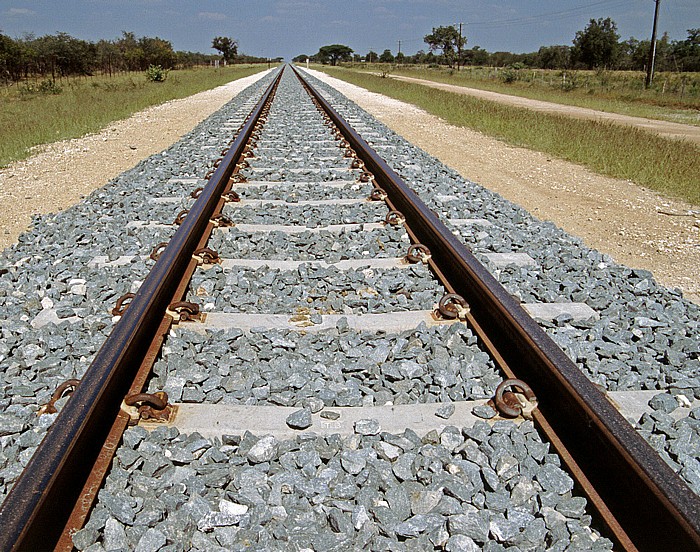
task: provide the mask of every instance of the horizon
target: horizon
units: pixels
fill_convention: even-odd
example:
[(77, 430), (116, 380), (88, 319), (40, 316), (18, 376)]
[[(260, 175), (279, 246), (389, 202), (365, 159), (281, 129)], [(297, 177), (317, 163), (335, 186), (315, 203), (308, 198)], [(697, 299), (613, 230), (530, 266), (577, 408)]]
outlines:
[[(15, 39), (27, 34), (42, 36), (64, 32), (76, 38), (93, 42), (119, 39), (123, 31), (168, 40), (175, 50), (215, 54), (210, 42), (216, 36), (228, 36), (237, 39), (240, 53), (262, 57), (291, 59), (298, 55), (314, 55), (323, 45), (344, 44), (361, 56), (371, 50), (380, 53), (388, 48), (395, 56), (399, 50), (408, 56), (429, 48), (422, 38), (436, 27), (462, 24), (468, 50), (476, 46), (491, 52), (531, 53), (543, 46), (571, 45), (577, 31), (584, 29), (590, 20), (609, 17), (617, 24), (620, 39), (650, 40), (655, 0), (599, 0), (581, 5), (575, 0), (511, 0), (490, 6), (483, 0), (466, 7), (456, 0), (363, 0), (349, 4), (333, 0), (267, 0), (252, 3), (205, 0), (196, 3), (183, 0), (70, 0), (61, 4), (48, 0), (28, 1), (0, 0), (0, 31)], [(668, 0), (660, 4), (658, 38), (667, 32), (671, 40), (685, 40), (688, 29), (700, 27), (700, 11), (697, 0)], [(279, 37), (271, 45), (269, 37)]]

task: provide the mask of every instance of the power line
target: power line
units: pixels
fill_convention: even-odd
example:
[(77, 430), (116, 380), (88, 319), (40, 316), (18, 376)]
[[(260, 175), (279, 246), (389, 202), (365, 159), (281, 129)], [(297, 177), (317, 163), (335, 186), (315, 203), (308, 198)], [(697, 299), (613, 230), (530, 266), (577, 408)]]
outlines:
[(576, 13), (589, 8), (609, 4), (609, 8), (629, 4), (628, 0), (604, 0), (564, 10), (517, 18), (487, 21), (468, 22), (469, 26), (489, 27), (492, 28), (530, 22), (534, 20), (539, 21), (554, 17), (558, 18)]
[[(630, 4), (629, 0), (600, 0), (591, 3), (563, 10), (509, 19), (470, 22), (464, 23), (464, 27), (478, 27), (482, 30), (487, 30), (502, 27), (506, 27), (515, 26), (523, 24), (542, 23), (548, 22), (578, 13), (580, 13), (591, 8), (602, 6), (609, 8), (613, 8)], [(425, 42), (422, 38), (412, 38), (400, 40), (402, 45)]]

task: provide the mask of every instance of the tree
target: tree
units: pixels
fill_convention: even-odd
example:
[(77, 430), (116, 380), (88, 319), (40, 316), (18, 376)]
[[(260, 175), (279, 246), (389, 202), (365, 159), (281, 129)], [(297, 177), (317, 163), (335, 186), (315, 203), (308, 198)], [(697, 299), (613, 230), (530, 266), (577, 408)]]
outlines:
[(311, 58), (311, 57), (305, 54), (301, 54), (296, 56), (291, 60), (295, 63), (302, 63), (306, 62), (306, 60)]
[(122, 31), (122, 37), (116, 41), (116, 44), (119, 49), (126, 68), (129, 71), (140, 71), (143, 59), (143, 52), (140, 48), (134, 33), (130, 32)]
[(218, 50), (223, 57), (226, 63), (232, 63), (236, 58), (238, 51), (238, 44), (235, 39), (228, 37), (215, 37), (212, 41), (212, 48)]
[(143, 53), (143, 57), (141, 65), (141, 70), (145, 70), (151, 66), (160, 66), (165, 69), (170, 69), (176, 66), (176, 55), (170, 42), (159, 38), (142, 37), (138, 40), (139, 47)]
[(570, 55), (571, 47), (564, 45), (555, 45), (551, 46), (541, 46), (535, 57), (535, 63), (537, 67), (545, 69), (565, 69), (569, 67), (570, 61)]
[(122, 58), (122, 54), (116, 44), (111, 41), (102, 39), (96, 45), (96, 51), (97, 61), (103, 73), (108, 73), (111, 77), (114, 72), (118, 70), (123, 62)]
[(687, 40), (675, 42), (672, 49), (672, 53), (676, 63), (681, 71), (700, 71), (700, 28), (687, 29), (688, 36)]
[(370, 50), (365, 57), (366, 61), (369, 62), (377, 62), (379, 57), (377, 53), (372, 50)]
[(332, 66), (336, 65), (338, 61), (349, 61), (353, 51), (350, 47), (338, 44), (334, 44), (321, 47), (316, 55), (317, 59), (322, 63), (326, 63), (330, 62)]
[(611, 18), (601, 19), (595, 20), (591, 19), (586, 29), (577, 32), (574, 40), (571, 55), (573, 61), (581, 64), (590, 69), (597, 68), (611, 68), (617, 60), (619, 49), (617, 27), (615, 22)]
[(0, 82), (7, 80), (18, 81), (21, 79), (23, 71), (22, 70), (23, 64), (22, 45), (8, 36), (0, 33)]
[(470, 49), (463, 51), (463, 60), (466, 65), (478, 65), (480, 66), (487, 65), (489, 61), (489, 53), (483, 49), (478, 46), (475, 46)]
[(379, 58), (379, 61), (383, 63), (393, 63), (394, 59), (393, 55), (389, 49), (385, 49)]
[[(441, 50), (443, 58), (450, 67), (452, 68), (456, 59), (458, 50), (463, 50), (467, 42), (467, 38), (461, 37), (456, 27), (452, 26), (432, 28), (432, 33), (425, 36), (424, 40), (430, 47), (430, 51)], [(460, 64), (462, 60), (457, 60)]]

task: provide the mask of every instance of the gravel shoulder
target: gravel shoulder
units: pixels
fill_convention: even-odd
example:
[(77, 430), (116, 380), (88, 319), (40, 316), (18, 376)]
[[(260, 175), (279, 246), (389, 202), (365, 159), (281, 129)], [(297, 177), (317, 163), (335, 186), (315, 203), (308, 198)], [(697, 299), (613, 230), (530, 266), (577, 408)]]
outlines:
[(0, 203), (4, 206), (0, 215), (0, 250), (17, 241), (18, 236), (29, 227), (33, 215), (60, 211), (73, 205), (92, 191), (105, 185), (113, 178), (141, 161), (173, 144), (200, 122), (216, 111), (242, 90), (265, 75), (268, 70), (186, 98), (170, 101), (139, 112), (124, 120), (114, 122), (100, 132), (69, 140), (60, 141), (41, 147), (38, 154), (0, 169)]
[(316, 71), (308, 72), (334, 87), (397, 133), (457, 171), (464, 177), (500, 194), (543, 220), (550, 220), (570, 233), (583, 239), (587, 246), (608, 254), (622, 264), (651, 271), (662, 285), (680, 288), (688, 299), (700, 304), (700, 279), (696, 270), (700, 263), (700, 210), (684, 202), (664, 197), (628, 181), (602, 176), (575, 164), (549, 157), (545, 154), (507, 145), (502, 142), (471, 130), (450, 125), (416, 107), (366, 90)]
[[(700, 263), (700, 222), (696, 207), (660, 196), (626, 181), (603, 177), (574, 164), (550, 158), (543, 154), (509, 146), (470, 130), (452, 126), (414, 107), (314, 72), (315, 76), (330, 83), (395, 131), (470, 179), (522, 206), (541, 219), (551, 220), (569, 232), (582, 238), (587, 245), (606, 253), (625, 265), (651, 270), (663, 285), (681, 288), (687, 298), (700, 303), (700, 280), (696, 272)], [(0, 214), (0, 247), (8, 247), (30, 224), (32, 215), (49, 213), (67, 208), (123, 171), (173, 143), (199, 122), (218, 109), (240, 90), (262, 77), (261, 73), (185, 99), (177, 100), (143, 111), (124, 121), (116, 122), (99, 133), (48, 145), (37, 155), (0, 170), (0, 199), (5, 207)]]
[(607, 112), (586, 108), (543, 101), (494, 92), (410, 77), (391, 75), (392, 78), (450, 92), (466, 95), (541, 112), (560, 115), (589, 120), (602, 121), (639, 128), (639, 129), (652, 132), (664, 137), (685, 140), (695, 143), (700, 145), (700, 127), (684, 124)]

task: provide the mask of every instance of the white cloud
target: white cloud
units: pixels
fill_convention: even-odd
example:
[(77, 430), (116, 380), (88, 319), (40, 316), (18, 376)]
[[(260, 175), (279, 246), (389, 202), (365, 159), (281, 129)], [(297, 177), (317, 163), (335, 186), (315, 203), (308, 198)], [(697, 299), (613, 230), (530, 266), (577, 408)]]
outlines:
[(36, 15), (36, 12), (32, 10), (24, 8), (11, 8), (3, 13), (9, 17), (14, 17), (31, 16)]
[(281, 0), (275, 3), (275, 10), (277, 13), (284, 14), (294, 13), (299, 14), (307, 14), (319, 11), (323, 7), (322, 3), (316, 1), (300, 0)]
[(199, 19), (211, 21), (223, 21), (227, 19), (227, 15), (223, 13), (215, 12), (200, 12), (196, 15)]

